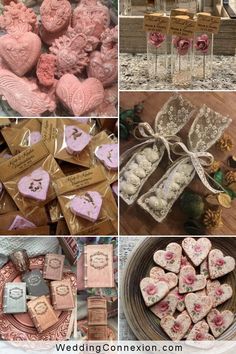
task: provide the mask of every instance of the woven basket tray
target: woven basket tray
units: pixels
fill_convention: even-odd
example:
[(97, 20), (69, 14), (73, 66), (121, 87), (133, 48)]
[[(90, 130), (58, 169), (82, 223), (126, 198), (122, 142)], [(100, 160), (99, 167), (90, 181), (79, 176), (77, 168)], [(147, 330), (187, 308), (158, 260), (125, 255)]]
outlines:
[[(148, 275), (150, 270), (155, 264), (152, 257), (155, 251), (158, 250), (165, 249), (170, 242), (176, 242), (180, 244), (184, 238), (176, 237), (151, 237), (146, 239), (139, 243), (130, 256), (125, 269), (122, 286), (121, 298), (126, 318), (135, 336), (140, 340), (169, 340), (169, 337), (165, 333), (160, 326), (160, 321), (146, 306), (143, 300), (139, 286), (140, 280)], [(212, 247), (219, 249), (226, 255), (232, 256), (236, 259), (236, 238), (226, 237), (211, 237)], [(235, 313), (236, 313), (236, 290), (235, 286), (236, 282), (236, 268), (234, 271), (219, 279), (221, 283), (226, 283), (230, 284), (233, 290), (233, 297), (223, 304), (217, 307), (220, 311), (228, 309)], [(233, 323), (227, 331), (217, 339), (224, 340), (236, 340), (236, 317)]]

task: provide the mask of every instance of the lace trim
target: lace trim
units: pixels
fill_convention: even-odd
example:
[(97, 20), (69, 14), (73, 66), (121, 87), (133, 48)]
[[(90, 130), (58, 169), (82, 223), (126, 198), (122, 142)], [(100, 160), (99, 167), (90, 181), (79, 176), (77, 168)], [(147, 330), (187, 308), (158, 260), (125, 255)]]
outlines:
[(209, 149), (220, 137), (225, 129), (229, 126), (232, 121), (232, 119), (226, 116), (224, 116), (205, 105), (203, 105), (200, 109), (190, 129), (188, 137), (188, 143), (190, 148), (192, 152), (201, 151), (205, 151)]
[(160, 180), (146, 193), (139, 198), (137, 202), (143, 209), (147, 212), (158, 222), (163, 221), (168, 214), (175, 201), (176, 201), (183, 191), (193, 179), (195, 175), (195, 170), (193, 166), (189, 157), (179, 159), (171, 166)]

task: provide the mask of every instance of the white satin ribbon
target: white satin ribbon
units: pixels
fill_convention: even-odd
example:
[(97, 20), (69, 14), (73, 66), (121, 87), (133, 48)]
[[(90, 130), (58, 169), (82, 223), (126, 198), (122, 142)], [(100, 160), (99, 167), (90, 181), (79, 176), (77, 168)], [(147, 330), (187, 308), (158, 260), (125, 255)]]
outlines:
[[(185, 144), (184, 144), (180, 142), (176, 142), (173, 147), (173, 151), (178, 155), (185, 156), (189, 156), (194, 167), (196, 172), (204, 186), (210, 191), (215, 194), (224, 192), (224, 190), (218, 183), (214, 181), (214, 182), (218, 184), (221, 189), (221, 190), (214, 189), (208, 182), (207, 177), (212, 179), (210, 175), (204, 170), (204, 167), (208, 167), (214, 162), (214, 158), (213, 155), (208, 152), (203, 151), (199, 152), (193, 152), (189, 150), (188, 149)], [(180, 146), (183, 150), (183, 152), (177, 152), (176, 149), (177, 146)]]
[(172, 163), (171, 153), (170, 149), (171, 145), (180, 141), (179, 137), (175, 135), (169, 135), (165, 136), (161, 135), (153, 130), (149, 123), (145, 122), (141, 123), (139, 123), (135, 128), (133, 132), (133, 136), (134, 136), (136, 140), (144, 141), (141, 143), (137, 144), (124, 152), (120, 157), (120, 164), (122, 164), (125, 159), (133, 152), (139, 148), (143, 146), (147, 145), (153, 142), (156, 142), (161, 141), (164, 145), (167, 151), (169, 159)]

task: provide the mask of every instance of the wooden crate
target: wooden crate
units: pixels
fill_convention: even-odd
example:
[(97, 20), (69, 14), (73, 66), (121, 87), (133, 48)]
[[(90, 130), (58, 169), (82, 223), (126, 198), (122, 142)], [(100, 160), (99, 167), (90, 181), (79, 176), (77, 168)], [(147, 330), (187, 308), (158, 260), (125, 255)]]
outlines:
[[(133, 6), (133, 11), (134, 15), (130, 16), (120, 16), (120, 53), (146, 53), (146, 35), (143, 29), (143, 14), (145, 10), (145, 6)], [(236, 19), (230, 19), (228, 15), (220, 3), (216, 2), (213, 7), (209, 8), (209, 12), (215, 15), (220, 15), (222, 19), (221, 27), (219, 33), (215, 35), (214, 44), (214, 55), (220, 55), (222, 54), (227, 55), (235, 55), (236, 45)], [(136, 1), (141, 1), (139, 0), (133, 0)]]

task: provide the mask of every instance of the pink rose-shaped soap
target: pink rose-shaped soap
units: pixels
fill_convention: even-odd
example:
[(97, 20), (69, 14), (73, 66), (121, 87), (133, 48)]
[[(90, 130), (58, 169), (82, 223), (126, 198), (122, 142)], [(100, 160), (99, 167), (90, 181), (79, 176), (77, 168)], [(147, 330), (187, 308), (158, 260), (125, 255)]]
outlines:
[(191, 47), (192, 45), (192, 39), (176, 36), (173, 40), (173, 44), (175, 48), (176, 48), (179, 55), (186, 55)]
[(206, 34), (204, 34), (202, 35), (198, 37), (197, 37), (195, 45), (196, 50), (205, 54), (206, 52), (207, 54), (210, 45), (210, 41), (208, 35)]
[(149, 43), (156, 47), (157, 48), (159, 48), (164, 41), (165, 41), (166, 37), (165, 35), (159, 32), (150, 32), (148, 36), (148, 43)]

